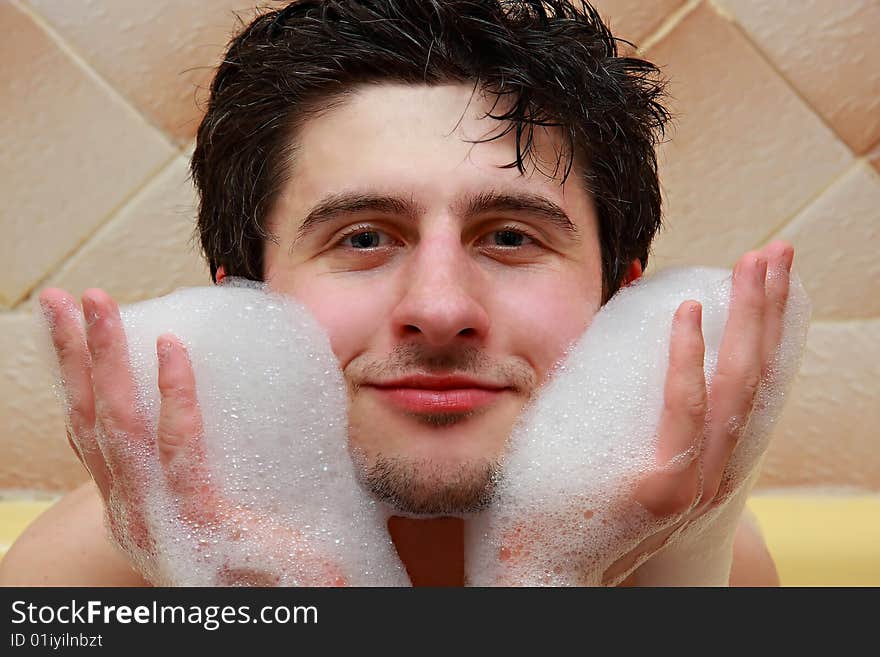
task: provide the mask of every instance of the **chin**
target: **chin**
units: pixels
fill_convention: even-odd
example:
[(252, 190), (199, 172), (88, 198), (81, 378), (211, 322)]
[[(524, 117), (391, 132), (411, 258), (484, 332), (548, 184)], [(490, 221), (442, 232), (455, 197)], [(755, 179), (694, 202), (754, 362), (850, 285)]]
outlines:
[(518, 408), (502, 406), (484, 411), (461, 413), (402, 414), (398, 413), (356, 413), (350, 414), (349, 436), (351, 449), (361, 481), (376, 499), (390, 506), (399, 514), (421, 517), (447, 515), (460, 516), (475, 513), (485, 508), (492, 500), (500, 471), (500, 463)]
[(371, 458), (360, 458), (358, 470), (361, 480), (375, 498), (391, 507), (399, 514), (420, 517), (443, 516), (463, 516), (481, 511), (492, 501), (500, 470), (499, 463), (495, 459), (481, 458), (457, 459), (445, 455), (439, 458), (405, 455), (388, 455), (379, 453)]

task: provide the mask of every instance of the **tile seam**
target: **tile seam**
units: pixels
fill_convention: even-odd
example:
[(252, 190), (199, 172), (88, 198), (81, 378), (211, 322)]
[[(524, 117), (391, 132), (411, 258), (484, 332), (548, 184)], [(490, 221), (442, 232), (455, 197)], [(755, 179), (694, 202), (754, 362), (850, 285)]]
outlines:
[(870, 170), (872, 166), (866, 156), (854, 157), (850, 164), (835, 176), (831, 178), (824, 184), (816, 188), (812, 194), (787, 217), (775, 227), (765, 234), (763, 238), (753, 243), (753, 250), (757, 249), (775, 239), (785, 229), (792, 225), (806, 210), (823, 196), (839, 184), (849, 175), (865, 163)]
[(694, 11), (704, 0), (687, 0), (684, 4), (670, 12), (659, 24), (654, 30), (650, 31), (636, 51), (639, 56), (644, 56), (649, 49), (668, 36), (684, 19), (688, 15)]
[(719, 4), (717, 0), (690, 0), (673, 12), (645, 42), (637, 52), (641, 55), (665, 38), (679, 26), (681, 22), (704, 2), (718, 18), (730, 24), (764, 63), (783, 81), (786, 86), (813, 116), (817, 117), (823, 126), (829, 130), (835, 141), (842, 145), (852, 158), (850, 164), (834, 175), (823, 185), (818, 188), (818, 193), (813, 193), (791, 213), (765, 234), (764, 238), (756, 243), (754, 249), (771, 239), (787, 226), (807, 207), (815, 201), (862, 160), (868, 158), (868, 153), (858, 157), (837, 132), (776, 66), (768, 56), (753, 40), (745, 29), (735, 20), (735, 16), (725, 7)]
[(180, 149), (161, 128), (154, 124), (152, 120), (137, 108), (135, 104), (100, 74), (50, 22), (25, 0), (10, 0), (11, 4), (17, 8), (31, 20), (67, 58), (102, 90), (116, 100), (126, 111), (134, 116), (147, 127), (169, 148), (176, 152)]
[(42, 276), (25, 290), (13, 303), (9, 311), (14, 311), (24, 306), (30, 301), (35, 290), (41, 287), (45, 282), (56, 274), (62, 271), (67, 263), (74, 258), (97, 237), (114, 224), (123, 209), (135, 200), (150, 187), (153, 182), (182, 155), (175, 150), (169, 158), (165, 160), (145, 176), (140, 183), (132, 187), (124, 197), (107, 212), (100, 222), (87, 234), (82, 237), (77, 244), (67, 251), (47, 269)]
[(776, 64), (768, 53), (752, 37), (748, 31), (736, 18), (735, 14), (729, 9), (719, 4), (719, 0), (706, 0), (720, 18), (731, 24), (734, 28), (768, 67), (782, 79), (786, 85), (796, 96), (821, 122), (842, 145), (855, 157), (861, 155), (854, 151), (841, 135), (819, 110), (812, 104), (788, 76)]

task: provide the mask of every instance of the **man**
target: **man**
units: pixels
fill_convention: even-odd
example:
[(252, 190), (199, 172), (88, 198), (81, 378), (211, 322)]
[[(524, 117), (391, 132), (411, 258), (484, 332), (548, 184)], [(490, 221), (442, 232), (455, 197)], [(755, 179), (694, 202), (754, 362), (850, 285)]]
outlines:
[[(199, 130), (191, 170), (200, 195), (199, 231), (216, 282), (229, 274), (260, 280), (302, 302), (326, 329), (348, 384), (350, 444), (365, 456), (359, 473), (373, 493), (403, 513), (389, 521), (389, 531), (414, 585), (463, 585), (463, 520), (449, 516), (484, 509), (514, 421), (613, 292), (641, 276), (661, 215), (654, 148), (669, 117), (660, 102), (664, 85), (649, 62), (618, 57), (614, 40), (593, 9), (555, 2), (339, 0), (298, 2), (258, 18), (233, 40), (212, 85), (210, 105)], [(713, 390), (705, 391), (699, 304), (687, 301), (676, 314), (656, 471), (639, 487), (640, 502), (661, 518), (676, 514), (685, 523), (725, 496), (721, 474), (736, 440), (729, 418), (747, 416), (765, 363), (778, 341), (792, 248), (776, 243), (743, 257), (735, 269), (734, 297)], [(92, 438), (95, 421), (130, 435), (138, 423), (130, 400), (125, 344), (114, 301), (97, 289), (84, 293), (87, 336), (77, 328), (76, 303), (60, 290), (46, 290), (40, 300), (55, 322), (53, 335), (67, 387), (71, 430), (96, 486), (76, 490), (39, 518), (12, 549), (0, 569), (2, 582), (107, 585), (144, 583), (106, 537), (101, 518), (116, 455), (101, 452)], [(165, 467), (192, 457), (201, 423), (193, 375), (184, 348), (171, 335), (160, 337), (160, 387), (163, 399), (158, 441)], [(732, 583), (777, 584), (772, 562), (755, 528), (743, 523), (736, 542)], [(607, 582), (639, 584), (637, 558), (660, 549), (667, 535), (656, 535), (608, 569)], [(675, 472), (661, 467), (694, 445), (700, 457)], [(203, 511), (211, 502), (191, 490), (191, 508)], [(238, 583), (271, 583), (251, 573)]]

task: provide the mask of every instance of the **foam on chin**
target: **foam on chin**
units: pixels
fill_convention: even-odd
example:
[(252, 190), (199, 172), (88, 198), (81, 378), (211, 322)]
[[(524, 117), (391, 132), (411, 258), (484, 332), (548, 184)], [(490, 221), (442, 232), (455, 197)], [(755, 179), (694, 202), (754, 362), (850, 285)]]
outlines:
[[(300, 532), (302, 549), (290, 550), (263, 527), (246, 527), (234, 537), (222, 521), (197, 525), (178, 512), (161, 469), (155, 442), (131, 452), (147, 479), (146, 518), (156, 542), (146, 549), (123, 531), (119, 542), (145, 577), (158, 585), (213, 585), (226, 583), (219, 575), (230, 570), (259, 571), (281, 586), (314, 583), (314, 569), (325, 563), (335, 564), (350, 585), (409, 585), (409, 580), (386, 530), (391, 511), (361, 487), (347, 447), (347, 396), (344, 380), (326, 334), (305, 308), (290, 298), (268, 292), (263, 285), (228, 277), (220, 287), (187, 289), (121, 309), (141, 409), (155, 438), (159, 411), (156, 338), (170, 331), (186, 345), (194, 368), (212, 484), (237, 505)], [(660, 526), (646, 511), (629, 501), (638, 477), (652, 462), (663, 395), (673, 312), (682, 301), (695, 298), (703, 304), (706, 380), (711, 382), (727, 314), (731, 282), (729, 270), (691, 268), (666, 271), (621, 290), (595, 317), (589, 330), (572, 348), (536, 399), (525, 409), (512, 434), (497, 495), (489, 509), (466, 520), (466, 579), (472, 585), (516, 584), (599, 585), (604, 568)], [(687, 528), (643, 568), (641, 584), (724, 584), (729, 570), (733, 531), (803, 351), (810, 304), (796, 276), (792, 276), (783, 340), (768, 381), (762, 382), (754, 412), (724, 475), (739, 487), (727, 502)], [(499, 550), (512, 531), (524, 525), (535, 544), (514, 559), (499, 560)], [(124, 496), (111, 499), (109, 520), (126, 527)]]
[[(683, 268), (664, 271), (621, 290), (595, 317), (588, 331), (571, 349), (539, 396), (525, 409), (513, 432), (493, 506), (467, 525), (466, 576), (470, 585), (598, 585), (610, 564), (665, 525), (632, 500), (637, 482), (652, 464), (657, 438), (654, 432), (661, 414), (673, 315), (680, 303), (691, 298), (702, 302), (706, 381), (711, 385), (728, 311), (732, 279), (728, 269)], [(729, 574), (732, 542), (739, 515), (757, 473), (773, 427), (801, 360), (810, 311), (807, 295), (794, 274), (785, 313), (782, 342), (768, 376), (761, 384), (751, 416), (723, 476), (737, 488), (725, 502), (679, 532), (639, 575), (641, 584), (725, 585)], [(504, 546), (507, 558), (498, 558)]]

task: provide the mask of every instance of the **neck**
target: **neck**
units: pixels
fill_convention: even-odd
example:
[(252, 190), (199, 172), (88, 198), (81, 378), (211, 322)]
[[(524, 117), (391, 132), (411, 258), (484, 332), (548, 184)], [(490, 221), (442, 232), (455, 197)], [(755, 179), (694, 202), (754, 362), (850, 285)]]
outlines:
[(442, 586), (451, 587), (464, 585), (464, 521), (459, 518), (448, 517), (421, 519), (392, 516), (388, 521), (389, 534), (408, 573), (413, 586)]

